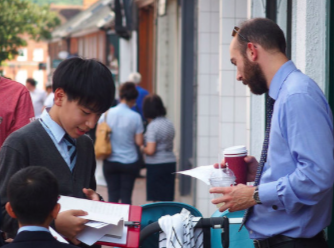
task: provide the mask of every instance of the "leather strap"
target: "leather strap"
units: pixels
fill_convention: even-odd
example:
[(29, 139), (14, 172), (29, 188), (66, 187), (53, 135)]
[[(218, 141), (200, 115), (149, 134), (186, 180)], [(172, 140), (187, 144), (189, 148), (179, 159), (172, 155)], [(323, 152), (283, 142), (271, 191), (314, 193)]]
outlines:
[(255, 240), (253, 241), (254, 245), (255, 248), (269, 248), (284, 242), (290, 242), (300, 240), (304, 240), (323, 239), (325, 238), (324, 231), (322, 231), (318, 233), (318, 234), (311, 238), (293, 238), (282, 235), (277, 235), (273, 237), (267, 239), (261, 240)]

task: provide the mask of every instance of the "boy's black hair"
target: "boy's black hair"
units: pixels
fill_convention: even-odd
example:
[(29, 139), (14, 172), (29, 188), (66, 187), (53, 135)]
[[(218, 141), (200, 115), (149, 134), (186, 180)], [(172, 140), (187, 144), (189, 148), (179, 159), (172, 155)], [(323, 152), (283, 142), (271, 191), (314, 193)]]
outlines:
[(134, 100), (138, 97), (139, 93), (137, 89), (135, 84), (132, 82), (127, 82), (122, 84), (119, 90), (119, 95), (120, 99), (126, 99), (128, 101)]
[(146, 119), (153, 119), (157, 117), (164, 116), (167, 114), (166, 110), (160, 97), (159, 96), (155, 94), (150, 94), (152, 95), (147, 95), (144, 99), (142, 108), (143, 110), (143, 114)]
[(8, 182), (7, 191), (8, 201), (9, 201), (16, 216), (19, 222), (24, 225), (39, 225), (44, 224), (47, 218), (57, 204), (59, 193), (58, 183), (57, 180), (51, 171), (44, 167), (38, 166), (29, 166), (20, 170), (13, 175)]
[(37, 84), (37, 82), (32, 78), (27, 78), (26, 82), (30, 83), (32, 86), (36, 86)]
[(53, 91), (59, 88), (63, 89), (67, 96), (69, 101), (78, 100), (78, 104), (88, 108), (97, 113), (102, 113), (109, 109), (114, 101), (115, 93), (115, 84), (110, 70), (105, 65), (98, 61), (93, 59), (85, 59), (76, 57), (65, 60), (59, 64), (53, 75)]

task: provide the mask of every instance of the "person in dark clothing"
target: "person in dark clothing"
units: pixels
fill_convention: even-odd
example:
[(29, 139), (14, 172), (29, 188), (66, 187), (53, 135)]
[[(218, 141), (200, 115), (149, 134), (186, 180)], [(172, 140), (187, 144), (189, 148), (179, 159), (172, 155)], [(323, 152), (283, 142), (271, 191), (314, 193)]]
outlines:
[(8, 248), (37, 248), (41, 247), (58, 248), (74, 248), (74, 246), (57, 241), (52, 235), (49, 230), (49, 225), (57, 216), (60, 209), (60, 204), (58, 203), (59, 189), (57, 180), (53, 174), (48, 169), (38, 166), (29, 166), (15, 173), (8, 182), (7, 193), (9, 202), (6, 203), (6, 210), (11, 217), (18, 220), (19, 226), (18, 234), (14, 240), (14, 241), (7, 245)]
[(131, 82), (135, 84), (138, 92), (138, 96), (136, 100), (136, 103), (131, 109), (135, 111), (140, 114), (143, 121), (145, 121), (145, 116), (144, 118), (142, 106), (144, 98), (150, 93), (145, 89), (139, 86), (139, 85), (141, 81), (141, 77), (140, 73), (136, 72), (134, 72), (129, 75), (128, 82)]
[(112, 145), (112, 153), (103, 162), (103, 172), (107, 183), (109, 200), (111, 202), (120, 202), (127, 204), (131, 204), (132, 193), (136, 176), (140, 170), (139, 157), (136, 149), (136, 145), (141, 146), (143, 142), (143, 128), (140, 115), (130, 109), (135, 103), (138, 93), (134, 84), (130, 82), (122, 84), (122, 85), (119, 91), (120, 98), (120, 102), (117, 106), (110, 109), (105, 120), (105, 115), (101, 116), (99, 123), (105, 121), (110, 127), (112, 131), (110, 137), (110, 141)]
[[(145, 133), (148, 123), (143, 113), (143, 103), (144, 99), (149, 93), (149, 91), (138, 85), (141, 83), (141, 78), (142, 80), (141, 74), (137, 72), (134, 72), (129, 75), (128, 80), (130, 82), (134, 83), (138, 92), (138, 96), (135, 104), (131, 109), (140, 114), (140, 115), (142, 119), (144, 131), (142, 132)], [(138, 145), (136, 148), (139, 159), (138, 163), (139, 163), (141, 169), (145, 168), (145, 162), (143, 156), (144, 155), (140, 152), (140, 148)], [(141, 175), (139, 170), (136, 178), (143, 178), (146, 176)]]
[(147, 171), (147, 178), (146, 182), (147, 198), (148, 201), (174, 201), (176, 158), (173, 152), (173, 143), (175, 135), (175, 130), (173, 124), (165, 117), (167, 113), (162, 101), (158, 95), (153, 94), (145, 97), (143, 105), (143, 112), (145, 117), (149, 123), (144, 138), (145, 142), (145, 146), (142, 147), (142, 150), (145, 155), (145, 159)]
[[(58, 66), (53, 76), (54, 104), (49, 111), (45, 109), (40, 118), (11, 134), (6, 140), (0, 152), (0, 196), (2, 200), (2, 214), (3, 220), (1, 228), (9, 237), (14, 238), (18, 228), (17, 221), (9, 216), (5, 210), (5, 204), (7, 200), (6, 188), (10, 177), (19, 170), (28, 166), (36, 165), (46, 167), (54, 173), (59, 183), (61, 195), (98, 200), (102, 199), (96, 192), (96, 183), (94, 175), (96, 164), (93, 141), (85, 134), (94, 127), (101, 114), (110, 108), (114, 99), (115, 87), (110, 70), (103, 64), (95, 60), (75, 57), (65, 60)], [(55, 229), (75, 244), (81, 243), (74, 237), (85, 227), (87, 220), (77, 217), (86, 214), (80, 210), (69, 210), (59, 214), (55, 221)]]

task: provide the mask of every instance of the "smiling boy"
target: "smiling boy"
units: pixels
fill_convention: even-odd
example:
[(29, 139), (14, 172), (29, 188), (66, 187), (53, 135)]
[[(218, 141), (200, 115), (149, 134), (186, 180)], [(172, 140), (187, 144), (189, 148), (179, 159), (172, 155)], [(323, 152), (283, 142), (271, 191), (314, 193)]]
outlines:
[[(2, 148), (0, 154), (0, 194), (2, 201), (2, 210), (3, 222), (1, 226), (2, 230), (6, 232), (9, 237), (15, 237), (18, 226), (16, 221), (6, 214), (5, 205), (7, 201), (6, 192), (8, 180), (14, 173), (23, 168), (32, 165), (45, 167), (52, 171), (58, 180), (60, 193), (62, 195), (99, 200), (99, 195), (95, 192), (96, 186), (94, 175), (96, 165), (93, 144), (92, 140), (84, 134), (94, 127), (101, 114), (109, 109), (114, 99), (115, 87), (110, 70), (103, 64), (95, 60), (78, 58), (72, 58), (62, 62), (58, 67), (53, 76), (54, 98), (54, 104), (50, 110), (44, 110), (40, 119), (33, 122), (9, 136)], [(86, 220), (76, 217), (87, 214), (80, 210), (71, 210), (60, 213), (55, 221), (55, 227), (57, 231), (68, 238), (75, 244), (80, 243), (75, 237), (84, 227)]]

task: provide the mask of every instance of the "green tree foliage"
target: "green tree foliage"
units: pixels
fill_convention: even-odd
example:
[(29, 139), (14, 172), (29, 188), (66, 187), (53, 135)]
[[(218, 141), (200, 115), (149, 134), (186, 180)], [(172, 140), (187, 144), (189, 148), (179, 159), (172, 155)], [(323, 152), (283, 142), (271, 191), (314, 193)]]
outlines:
[(51, 38), (51, 30), (56, 26), (60, 24), (60, 21), (54, 12), (50, 12), (48, 5), (40, 6), (25, 0), (0, 0), (0, 63), (7, 59), (11, 59), (18, 54), (18, 49), (27, 45), (27, 43), (22, 36), (22, 34), (28, 34), (31, 39), (38, 40)]

